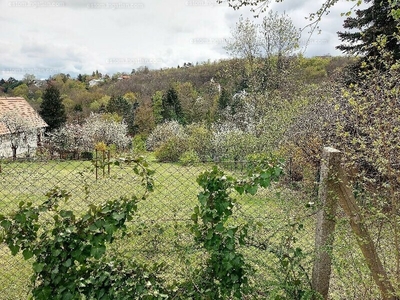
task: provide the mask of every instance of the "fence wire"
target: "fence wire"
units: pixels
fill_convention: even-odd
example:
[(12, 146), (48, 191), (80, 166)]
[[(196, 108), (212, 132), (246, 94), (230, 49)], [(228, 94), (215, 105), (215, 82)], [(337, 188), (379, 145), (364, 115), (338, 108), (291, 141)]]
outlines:
[[(154, 176), (155, 190), (144, 200), (139, 203), (137, 213), (129, 224), (126, 236), (117, 240), (107, 249), (127, 259), (165, 264), (164, 279), (168, 282), (183, 280), (190, 275), (197, 262), (201, 263), (205, 256), (204, 251), (196, 245), (189, 229), (192, 215), (200, 188), (196, 182), (196, 178), (202, 171), (211, 169), (212, 163), (184, 166), (177, 164), (166, 164), (150, 161), (150, 166), (155, 172)], [(87, 210), (90, 204), (99, 204), (107, 201), (142, 193), (140, 179), (132, 170), (132, 166), (127, 164), (113, 165), (109, 168), (96, 166), (92, 161), (66, 160), (33, 160), (13, 161), (1, 160), (0, 187), (0, 214), (6, 215), (16, 211), (21, 201), (30, 201), (37, 205), (46, 199), (46, 193), (54, 187), (68, 191), (72, 196), (64, 206), (78, 214)], [(255, 196), (231, 194), (238, 200), (231, 222), (238, 224), (248, 223), (253, 225), (249, 232), (248, 244), (240, 249), (253, 271), (250, 275), (250, 282), (258, 292), (259, 298), (263, 299), (266, 291), (272, 281), (279, 266), (279, 260), (271, 249), (275, 244), (275, 250), (285, 244), (284, 240), (290, 233), (296, 237), (292, 241), (294, 248), (301, 248), (306, 255), (301, 265), (311, 277), (314, 242), (315, 223), (314, 214), (305, 206), (311, 200), (295, 189), (290, 189), (274, 186), (268, 189), (260, 189)], [(0, 244), (0, 299), (25, 299), (29, 297), (31, 271), (31, 261), (24, 261), (21, 254), (13, 257), (5, 244)], [(333, 286), (342, 291), (361, 294), (359, 286), (351, 288), (359, 280), (347, 281), (347, 274), (343, 274), (343, 269), (355, 266), (343, 265), (342, 259), (334, 259)], [(226, 162), (220, 165), (227, 172), (239, 177), (246, 169), (245, 165)], [(344, 225), (337, 245), (351, 254), (352, 249), (348, 247), (348, 229)], [(301, 224), (303, 228), (295, 233), (287, 231), (296, 223)], [(365, 268), (357, 257), (354, 262), (359, 268)], [(340, 292), (333, 299), (346, 299)], [(336, 255), (344, 255), (342, 250)], [(374, 290), (370, 295), (376, 295)]]

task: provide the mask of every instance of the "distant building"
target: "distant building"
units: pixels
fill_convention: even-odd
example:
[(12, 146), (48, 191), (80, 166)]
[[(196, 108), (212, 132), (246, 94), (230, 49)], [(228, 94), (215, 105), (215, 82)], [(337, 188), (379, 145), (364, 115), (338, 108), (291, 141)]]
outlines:
[(90, 88), (91, 87), (92, 87), (100, 83), (104, 82), (104, 79), (93, 79), (88, 82)]
[(122, 75), (116, 79), (121, 80), (129, 79), (132, 77), (129, 75)]
[[(45, 122), (23, 97), (0, 97), (0, 157), (6, 158), (13, 157), (12, 143), (18, 140), (18, 146), (16, 150), (16, 156), (31, 156), (35, 154), (35, 151), (38, 146), (42, 142), (45, 129), (48, 126)], [(12, 119), (9, 123), (14, 123), (23, 122), (25, 127), (29, 130), (23, 131), (15, 132), (16, 124), (7, 124), (5, 120), (6, 116)]]

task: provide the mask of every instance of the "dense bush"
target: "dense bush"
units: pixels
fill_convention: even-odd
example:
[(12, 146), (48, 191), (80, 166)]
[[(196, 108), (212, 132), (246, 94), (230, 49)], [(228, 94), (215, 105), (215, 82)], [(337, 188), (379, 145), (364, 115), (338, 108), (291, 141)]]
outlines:
[(213, 158), (218, 161), (226, 160), (231, 161), (244, 161), (247, 155), (252, 153), (257, 152), (259, 146), (259, 140), (255, 135), (251, 133), (245, 132), (237, 128), (232, 124), (227, 123), (223, 123), (213, 127), (213, 136), (212, 140), (213, 154)]
[(181, 137), (176, 136), (172, 136), (157, 148), (154, 153), (157, 160), (161, 162), (178, 162), (181, 155), (187, 150), (187, 145), (185, 140)]
[(182, 139), (185, 135), (184, 131), (184, 127), (176, 121), (171, 121), (163, 123), (157, 126), (154, 130), (148, 137), (146, 141), (146, 149), (150, 151), (154, 151), (161, 146), (172, 137), (176, 137)]
[(207, 128), (205, 124), (199, 123), (195, 123), (187, 126), (185, 129), (187, 136), (187, 145), (188, 149), (193, 150), (201, 161), (204, 162), (211, 160), (212, 150), (212, 143), (211, 145), (212, 132)]
[(186, 166), (188, 165), (192, 165), (200, 162), (200, 160), (197, 154), (194, 150), (190, 150), (185, 152), (180, 156), (179, 161), (182, 165)]

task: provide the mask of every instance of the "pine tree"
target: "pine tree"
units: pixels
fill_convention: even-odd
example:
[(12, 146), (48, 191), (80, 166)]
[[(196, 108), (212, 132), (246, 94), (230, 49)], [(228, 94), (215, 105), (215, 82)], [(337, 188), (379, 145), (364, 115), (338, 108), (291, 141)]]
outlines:
[(388, 0), (364, 0), (365, 3), (372, 3), (369, 7), (365, 9), (356, 11), (356, 17), (348, 17), (344, 22), (343, 28), (350, 30), (343, 32), (338, 32), (339, 39), (344, 43), (336, 47), (337, 48), (348, 54), (353, 54), (362, 55), (366, 59), (373, 57), (376, 58), (381, 56), (382, 49), (379, 49), (375, 42), (379, 36), (385, 36), (387, 40), (385, 48), (392, 54), (394, 59), (400, 58), (400, 48), (396, 35), (399, 34), (398, 23), (391, 14), (392, 7)]
[(55, 129), (59, 128), (66, 123), (67, 118), (64, 105), (60, 96), (60, 91), (53, 85), (49, 84), (44, 93), (43, 97), (43, 101), (40, 106), (40, 114), (44, 121), (49, 125), (48, 130), (51, 131)]
[(120, 116), (124, 118), (130, 113), (132, 106), (123, 96), (112, 96), (107, 105), (107, 111), (111, 113), (116, 113)]
[(179, 101), (177, 92), (176, 92), (175, 88), (171, 87), (163, 96), (162, 103), (163, 108), (162, 115), (165, 121), (166, 120), (175, 120), (182, 124), (186, 123), (185, 122), (183, 113), (180, 101)]
[(219, 110), (223, 110), (228, 106), (230, 105), (231, 99), (231, 95), (225, 90), (227, 89), (222, 88), (222, 90), (218, 100), (218, 108)]

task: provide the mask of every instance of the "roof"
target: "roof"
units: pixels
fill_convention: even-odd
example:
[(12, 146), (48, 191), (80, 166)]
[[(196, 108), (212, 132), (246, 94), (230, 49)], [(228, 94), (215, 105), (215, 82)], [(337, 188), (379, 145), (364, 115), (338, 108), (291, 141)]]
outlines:
[[(39, 115), (25, 99), (21, 97), (0, 97), (0, 117), (6, 113), (12, 113), (20, 116), (26, 120), (35, 128), (41, 128), (49, 126), (45, 122)], [(2, 135), (10, 133), (4, 124), (0, 120), (0, 135)]]

